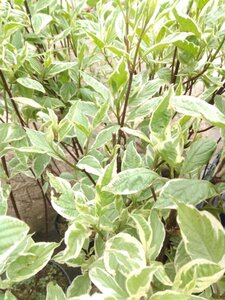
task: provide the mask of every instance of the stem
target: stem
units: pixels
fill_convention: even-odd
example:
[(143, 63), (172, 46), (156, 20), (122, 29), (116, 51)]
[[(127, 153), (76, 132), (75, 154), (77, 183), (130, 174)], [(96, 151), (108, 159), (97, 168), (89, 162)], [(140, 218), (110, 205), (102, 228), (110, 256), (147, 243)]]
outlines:
[[(131, 90), (132, 85), (133, 77), (135, 73), (136, 61), (137, 61), (138, 53), (142, 39), (146, 29), (148, 22), (146, 21), (143, 27), (142, 31), (138, 40), (136, 48), (132, 65), (130, 65), (130, 61), (128, 61), (129, 77), (127, 90), (126, 91), (124, 104), (122, 113), (121, 118), (119, 122), (120, 128), (118, 135), (118, 144), (121, 145), (122, 135), (122, 127), (124, 127), (125, 119), (128, 106), (129, 98)], [(121, 164), (120, 149), (118, 149), (117, 164), (117, 172), (120, 172), (121, 170)], [(125, 42), (127, 47), (127, 51), (129, 51), (130, 50), (128, 40), (126, 35), (125, 40)], [(127, 21), (126, 23), (126, 31), (128, 34), (128, 28), (129, 23)]]
[(8, 123), (9, 117), (9, 112), (8, 105), (6, 97), (6, 92), (4, 89), (4, 100), (5, 110), (6, 118), (5, 116), (6, 122), (7, 123)]
[(75, 142), (74, 138), (72, 138), (72, 142), (74, 151), (77, 157), (79, 158), (79, 153), (77, 148), (77, 144)]
[(197, 75), (190, 78), (186, 81), (183, 83), (185, 84), (193, 80), (195, 81), (197, 79), (207, 71), (210, 65), (210, 63), (212, 63), (221, 49), (225, 41), (225, 34), (222, 40), (219, 45), (219, 46), (215, 52), (211, 57), (206, 63), (202, 71), (198, 74)]
[(153, 198), (155, 202), (157, 201), (157, 197), (155, 191), (155, 190), (152, 186), (151, 190)]
[[(29, 18), (32, 31), (35, 32), (33, 27), (31, 18), (31, 14), (27, 0), (25, 0), (24, 3), (27, 14)], [(41, 44), (35, 44), (36, 47), (39, 53), (41, 53), (41, 48), (44, 52), (45, 51), (45, 47)], [(26, 29), (29, 34), (29, 31), (26, 27)], [(42, 61), (42, 58), (41, 59)]]
[(213, 289), (214, 287), (216, 299), (221, 299), (220, 295), (221, 295), (220, 289), (217, 283), (213, 284)]
[(216, 126), (211, 125), (213, 126), (210, 126), (204, 129), (197, 131), (197, 133), (200, 133), (205, 132), (215, 127)]
[(171, 76), (171, 84), (174, 83), (174, 75), (175, 61), (177, 52), (177, 48), (176, 46), (174, 51), (172, 63)]
[(126, 114), (130, 94), (132, 85), (133, 76), (135, 73), (135, 68), (138, 55), (138, 53), (142, 39), (143, 37), (148, 23), (146, 21), (145, 23), (139, 38), (138, 41), (135, 52), (133, 62), (131, 69), (129, 69), (129, 78), (127, 91), (125, 97), (125, 101), (123, 110), (120, 123), (120, 124), (121, 129), (124, 125)]
[[(30, 19), (31, 19), (31, 15), (30, 11), (27, 0), (25, 0), (24, 3), (26, 10), (27, 13)], [(31, 25), (32, 27), (32, 24)]]
[(77, 162), (78, 162), (78, 160), (76, 156), (69, 150), (63, 142), (61, 142), (61, 144), (63, 147), (67, 152), (68, 153), (69, 153), (72, 158)]
[[(19, 212), (16, 202), (12, 189), (10, 193), (10, 197), (15, 213), (17, 218), (21, 220), (22, 219)], [(10, 175), (8, 170), (6, 160), (4, 155), (2, 158), (1, 156), (2, 165), (6, 175), (9, 180)]]
[(210, 61), (211, 62), (214, 60), (221, 49), (225, 41), (225, 34), (224, 36), (219, 45), (219, 46), (211, 58)]
[(84, 153), (82, 147), (80, 144), (80, 143), (77, 137), (75, 137), (74, 140), (80, 151), (83, 156)]
[(30, 169), (31, 173), (32, 173), (36, 180), (37, 184), (39, 187), (42, 195), (44, 206), (45, 222), (45, 229), (46, 237), (48, 237), (49, 228), (48, 227), (48, 207), (47, 209), (48, 200), (44, 192), (41, 184), (37, 178), (36, 177), (34, 172), (31, 167)]
[(22, 127), (26, 126), (26, 124), (22, 117), (14, 100), (13, 101), (13, 96), (9, 88), (3, 73), (1, 69), (0, 71), (0, 75), (4, 88), (8, 95), (10, 99), (17, 116), (19, 120)]
[[(95, 186), (96, 184), (96, 183), (92, 176), (85, 170), (83, 169), (84, 170), (78, 169), (81, 171), (85, 173), (86, 175)], [(66, 159), (63, 157), (62, 157), (57, 153), (58, 156), (66, 163), (71, 167), (74, 169), (76, 168), (75, 166)], [(62, 145), (67, 152), (71, 155), (73, 155), (74, 160), (77, 162), (78, 162), (78, 159), (72, 154), (70, 150), (68, 150), (66, 146), (62, 144)]]
[(113, 69), (113, 66), (111, 62), (110, 62), (106, 52), (105, 49), (102, 51), (102, 55), (103, 54), (105, 59), (109, 66)]
[(188, 6), (187, 13), (188, 14), (189, 14), (193, 4), (193, 0), (191, 0)]
[(127, 109), (128, 105), (129, 98), (131, 90), (133, 77), (134, 73), (133, 70), (130, 70), (129, 73), (130, 75), (129, 76), (128, 87), (126, 92), (124, 105), (122, 114), (120, 124), (121, 129), (124, 126), (126, 114)]
[(75, 57), (77, 57), (78, 53), (77, 55), (77, 51), (72, 41), (70, 35), (69, 38), (70, 36), (69, 41), (71, 45), (71, 48), (73, 52)]

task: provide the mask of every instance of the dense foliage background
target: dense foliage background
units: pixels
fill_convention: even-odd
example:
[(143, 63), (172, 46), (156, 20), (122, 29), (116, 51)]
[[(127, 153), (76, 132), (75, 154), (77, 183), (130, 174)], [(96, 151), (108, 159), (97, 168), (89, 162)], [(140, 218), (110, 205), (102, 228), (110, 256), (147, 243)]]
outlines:
[[(0, 2), (0, 93), (1, 181), (0, 202), (0, 299), (14, 300), (13, 288), (16, 284), (37, 274), (50, 260), (76, 268), (81, 268), (81, 275), (76, 277), (66, 291), (52, 282), (47, 285), (47, 300), (103, 299), (112, 300), (117, 299), (184, 300), (225, 299), (225, 232), (222, 224), (224, 220), (224, 179), (225, 80), (224, 56), (225, 28), (225, 0), (160, 1), (154, 0), (65, 1), (49, 0), (12, 0)], [(17, 199), (11, 181), (19, 175), (33, 179), (41, 192), (43, 202), (44, 226), (47, 234), (50, 220), (48, 210), (52, 207), (66, 222), (63, 251), (57, 250), (60, 243), (44, 241), (36, 243), (23, 219), (17, 205), (25, 199)], [(8, 204), (13, 206), (16, 218), (7, 215)], [(30, 214), (34, 213), (34, 219), (39, 217), (28, 208)]]

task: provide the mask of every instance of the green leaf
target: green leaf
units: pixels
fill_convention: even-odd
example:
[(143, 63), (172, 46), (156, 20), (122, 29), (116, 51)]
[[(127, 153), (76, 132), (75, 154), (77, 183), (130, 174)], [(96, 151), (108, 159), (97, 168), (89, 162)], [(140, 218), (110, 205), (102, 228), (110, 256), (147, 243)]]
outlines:
[(218, 265), (210, 261), (203, 259), (196, 259), (189, 262), (180, 268), (174, 280), (173, 289), (176, 290), (181, 290), (185, 292), (192, 293), (200, 293), (212, 285), (212, 284), (217, 282), (223, 276), (224, 272), (224, 267), (223, 269)]
[(122, 170), (125, 170), (133, 168), (138, 168), (143, 166), (143, 162), (141, 157), (134, 146), (134, 144), (132, 140), (127, 146), (125, 153), (124, 151), (124, 156), (122, 160)]
[(29, 231), (29, 227), (23, 222), (15, 218), (7, 216), (0, 216), (0, 229), (1, 227), (0, 234), (0, 268), (2, 265), (19, 246), (23, 241), (26, 237)]
[(113, 179), (103, 190), (110, 192), (117, 195), (126, 195), (133, 194), (139, 192), (148, 187), (158, 178), (159, 178), (158, 174), (150, 170), (143, 168), (134, 168), (136, 169), (131, 169), (123, 171), (115, 176)]
[(212, 197), (217, 195), (217, 191), (215, 189), (214, 185), (208, 181), (203, 180), (181, 179), (172, 179), (167, 182), (163, 187), (160, 193), (157, 201), (154, 206), (155, 208), (160, 209), (170, 209), (177, 208), (173, 200), (181, 202), (188, 204), (196, 205), (205, 200)]
[(42, 13), (37, 13), (33, 15), (32, 14), (31, 20), (33, 28), (35, 33), (38, 34), (52, 21), (52, 17), (49, 15)]
[(103, 146), (103, 145), (111, 140), (112, 140), (112, 135), (117, 133), (120, 127), (119, 125), (113, 125), (113, 126), (106, 128), (100, 131), (96, 137), (94, 144), (93, 143), (92, 148), (99, 148)]
[(87, 273), (83, 275), (76, 276), (70, 285), (67, 290), (67, 295), (69, 298), (71, 297), (80, 296), (89, 293), (91, 289), (91, 283), (90, 279), (88, 275), (88, 273)]
[(171, 280), (168, 276), (167, 271), (166, 273), (165, 266), (160, 262), (156, 261), (152, 261), (151, 264), (152, 268), (154, 268), (156, 269), (154, 274), (155, 276), (159, 281), (160, 282), (164, 285), (167, 286), (172, 286), (173, 284)]
[(87, 155), (80, 159), (76, 166), (82, 170), (85, 170), (87, 172), (95, 175), (100, 176), (103, 174), (103, 169), (101, 165), (98, 160), (94, 157), (90, 155)]
[[(1, 300), (4, 300), (17, 300), (15, 296), (9, 291), (6, 291), (4, 299)], [(1, 295), (0, 294), (0, 299), (1, 299)]]
[(85, 32), (89, 35), (94, 42), (100, 49), (104, 48), (105, 44), (100, 38), (96, 36), (97, 35), (89, 31)]
[(24, 280), (33, 276), (46, 266), (46, 265), (51, 258), (55, 248), (59, 246), (58, 245), (57, 243), (50, 243), (40, 242), (31, 246), (27, 251), (27, 253), (24, 253), (20, 255), (8, 266), (7, 271), (7, 277), (13, 282), (18, 282)]
[(59, 137), (58, 136), (59, 141), (61, 141), (65, 138), (66, 138), (68, 133), (77, 125), (81, 124), (85, 125), (82, 127), (88, 127), (88, 123), (86, 119), (82, 113), (78, 106), (79, 102), (80, 101), (75, 101), (77, 102), (73, 103), (69, 109), (69, 110), (65, 117), (60, 121), (59, 125), (59, 129), (58, 133)]
[(7, 203), (8, 205), (8, 200), (11, 190), (11, 186), (7, 184), (4, 184), (2, 187), (0, 184), (0, 216), (2, 215), (6, 215), (8, 206)]
[(59, 198), (55, 197), (52, 193), (51, 202), (53, 207), (57, 212), (59, 214), (65, 218), (69, 220), (74, 220), (77, 216), (78, 214), (75, 208), (75, 196), (74, 192), (71, 187), (70, 183), (66, 180), (62, 178), (58, 177), (56, 177), (50, 173), (47, 175), (49, 176), (50, 184), (60, 196), (59, 197)]
[(32, 99), (23, 97), (14, 97), (13, 100), (20, 103), (25, 105), (28, 106), (39, 109), (43, 107), (37, 102)]
[(198, 296), (194, 296), (185, 294), (185, 293), (168, 290), (161, 292), (157, 292), (157, 293), (151, 296), (149, 300), (206, 300), (208, 299)]
[(175, 43), (181, 41), (186, 40), (188, 36), (194, 35), (191, 33), (181, 32), (177, 32), (169, 35), (159, 43), (156, 44), (146, 51), (143, 56), (145, 56), (144, 57), (150, 53), (155, 50), (161, 49), (167, 46)]
[(122, 49), (119, 48), (114, 46), (106, 46), (105, 48), (112, 52), (113, 53), (120, 58), (124, 57), (129, 58), (129, 56), (127, 52)]
[(162, 98), (163, 97), (155, 97), (143, 102), (143, 104), (138, 107), (133, 107), (135, 108), (131, 109), (130, 113), (128, 116), (127, 121), (134, 121), (139, 118), (143, 118), (146, 116), (151, 114), (156, 108), (159, 104)]
[(182, 157), (184, 146), (184, 141), (182, 132), (178, 129), (177, 133), (173, 136), (171, 138), (169, 134), (164, 140), (163, 136), (159, 139), (161, 139), (158, 143), (155, 148), (159, 153), (162, 158), (171, 166), (174, 167), (180, 164), (183, 160), (183, 155)]
[(17, 81), (18, 83), (27, 88), (39, 91), (43, 93), (45, 93), (45, 90), (41, 83), (37, 81), (27, 77), (20, 77), (22, 78), (18, 78)]
[(92, 268), (89, 273), (90, 279), (99, 290), (106, 295), (114, 296), (119, 300), (127, 299), (127, 294), (119, 285), (111, 275), (109, 274), (104, 270), (100, 268)]
[(174, 261), (176, 270), (177, 271), (184, 265), (191, 261), (191, 257), (188, 255), (186, 250), (185, 247), (183, 240), (181, 240), (181, 241), (177, 248), (175, 257)]
[(75, 62), (62, 62), (56, 61), (48, 68), (45, 74), (45, 77), (49, 79), (59, 74), (76, 66), (78, 64)]
[(126, 83), (128, 79), (128, 72), (126, 64), (124, 60), (122, 59), (121, 61), (115, 69), (113, 73), (111, 75), (109, 79), (109, 82), (113, 89), (114, 93), (117, 93), (120, 87)]
[(83, 78), (86, 83), (87, 84), (95, 91), (102, 96), (102, 98), (106, 100), (106, 101), (110, 99), (110, 93), (106, 86), (91, 76), (83, 72), (81, 72), (81, 74)]
[(26, 135), (25, 130), (18, 125), (17, 124), (9, 123), (3, 123), (5, 124), (0, 124), (0, 132), (1, 140), (5, 143), (10, 143), (14, 141), (22, 140)]
[(106, 101), (105, 102), (100, 108), (95, 115), (93, 120), (92, 125), (94, 129), (103, 122), (106, 117), (107, 113), (109, 109), (109, 103), (110, 102)]
[[(64, 153), (60, 147), (55, 143), (52, 141), (48, 141), (46, 134), (39, 131), (34, 130), (27, 128), (26, 131), (28, 137), (32, 145), (33, 147), (34, 145), (34, 151), (35, 149), (39, 152), (36, 153), (46, 153), (51, 156), (59, 160), (63, 160), (61, 159), (64, 158)], [(19, 151), (22, 149), (18, 148)], [(29, 151), (29, 147), (27, 150)], [(38, 151), (39, 149), (40, 151), (40, 152)], [(32, 146), (31, 149), (32, 151)]]
[(111, 180), (114, 175), (116, 175), (116, 159), (114, 158), (111, 162), (110, 164), (109, 164), (105, 167), (103, 175), (99, 177), (99, 178), (96, 185), (96, 192), (95, 197), (97, 213), (99, 216), (102, 215), (102, 209), (106, 206), (114, 202), (115, 200), (115, 196), (108, 192), (102, 190), (104, 186), (106, 186)]
[(150, 226), (152, 234), (151, 233), (151, 238), (150, 245), (148, 253), (148, 258), (150, 261), (154, 261), (160, 253), (165, 237), (165, 231), (164, 226), (159, 216), (156, 211), (152, 209), (150, 214), (149, 221)]
[(200, 212), (196, 208), (180, 203), (178, 205), (178, 222), (186, 249), (188, 253), (192, 259), (205, 259), (215, 263), (218, 263), (221, 267), (225, 268), (225, 255), (224, 251), (225, 247), (225, 234), (224, 229), (219, 221), (212, 215), (206, 211)]
[(103, 175), (99, 177), (96, 186), (95, 200), (96, 202), (96, 212), (100, 217), (102, 214), (102, 210), (103, 212), (104, 207), (114, 202), (115, 200), (115, 196), (108, 192), (106, 192), (102, 190), (111, 180), (114, 175), (116, 175), (116, 159), (114, 158), (111, 162), (110, 164), (109, 164), (105, 167)]
[(204, 7), (209, 1), (210, 0), (195, 0), (196, 3), (197, 1), (197, 5), (200, 10), (201, 11)]
[(224, 97), (220, 96), (221, 95), (216, 95), (214, 99), (215, 106), (224, 114), (225, 114), (225, 104)]
[(67, 299), (61, 287), (55, 283), (51, 282), (49, 282), (47, 286), (47, 293), (46, 300), (67, 300)]
[(136, 299), (140, 299), (146, 295), (150, 288), (150, 284), (151, 282), (155, 271), (154, 268), (150, 267), (147, 267), (140, 270), (138, 270), (133, 274), (127, 278), (126, 283), (126, 288), (130, 296), (132, 296), (132, 298), (136, 297)]
[(171, 100), (171, 104), (175, 109), (177, 112), (190, 116), (204, 119), (208, 121), (214, 125), (221, 128), (225, 128), (225, 115), (219, 111), (216, 107), (204, 101), (194, 97), (190, 96), (177, 96), (172, 99)]
[(54, 0), (49, 0), (47, 1), (43, 0), (39, 0), (36, 4), (34, 10), (36, 13), (39, 11), (43, 10), (48, 7), (53, 5), (54, 4)]
[(144, 133), (139, 130), (132, 129), (127, 127), (123, 127), (122, 130), (126, 133), (139, 138), (144, 141), (151, 144), (151, 141), (150, 140)]
[(174, 43), (174, 45), (183, 50), (187, 52), (188, 52), (195, 57), (197, 57), (198, 52), (199, 54), (199, 49), (200, 47), (195, 44), (194, 43), (187, 40), (181, 40), (183, 41), (178, 41)]
[(26, 25), (21, 23), (15, 22), (7, 22), (4, 27), (4, 32), (5, 38), (9, 36), (12, 36), (14, 32), (18, 31), (18, 30), (24, 26)]
[(158, 79), (151, 80), (146, 82), (145, 84), (138, 88), (138, 92), (130, 99), (129, 104), (131, 107), (135, 106), (144, 105), (145, 102), (149, 100), (150, 101), (152, 101), (152, 96), (154, 96), (159, 90), (161, 86), (165, 83), (164, 80), (157, 78)]
[(217, 145), (215, 141), (211, 139), (207, 138), (203, 138), (194, 142), (190, 147), (188, 151), (180, 172), (181, 174), (185, 174), (193, 171), (198, 168), (204, 166), (211, 159), (212, 155), (215, 150)]
[(55, 257), (54, 255), (54, 260), (60, 263), (63, 263), (71, 259), (76, 259), (79, 255), (85, 241), (89, 236), (90, 233), (88, 229), (83, 225), (78, 222), (75, 222), (70, 225), (65, 234), (65, 238), (64, 238), (66, 246), (65, 251), (64, 249), (61, 253), (60, 251)]
[[(58, 34), (56, 35), (54, 35), (54, 41), (59, 41), (65, 39), (71, 32), (71, 28), (69, 28), (71, 27), (67, 28)], [(53, 1), (55, 0), (51, 0)]]
[(49, 164), (51, 159), (48, 155), (44, 154), (38, 154), (34, 160), (33, 166), (33, 170), (35, 174), (36, 177), (39, 178), (40, 178), (40, 177), (46, 168)]
[(170, 122), (172, 116), (171, 112), (169, 108), (170, 100), (173, 96), (174, 98), (174, 93), (172, 88), (170, 88), (168, 92), (164, 98), (161, 101), (154, 112), (153, 113), (150, 122), (150, 130), (153, 134), (157, 136), (157, 135), (161, 136), (165, 131)]
[(38, 96), (35, 101), (36, 101), (44, 108), (48, 108), (53, 109), (61, 107), (65, 107), (64, 103), (57, 98), (47, 97), (49, 96), (45, 96), (40, 98)]
[(135, 223), (135, 227), (137, 231), (138, 235), (139, 238), (141, 242), (145, 252), (145, 256), (148, 261), (149, 258), (149, 250), (152, 238), (152, 229), (150, 226), (149, 222), (147, 222), (143, 216), (136, 214), (132, 214), (131, 216)]
[(77, 92), (77, 88), (75, 84), (76, 83), (70, 82), (66, 82), (68, 83), (65, 83), (61, 86), (60, 91), (61, 98), (66, 102), (73, 98), (73, 97)]
[(108, 272), (114, 276), (119, 272), (126, 276), (132, 272), (132, 271), (136, 271), (146, 267), (146, 263), (144, 250), (141, 243), (137, 239), (126, 233), (120, 233), (115, 236), (111, 238), (106, 242), (104, 254), (104, 261), (105, 267)]
[(175, 17), (180, 26), (181, 31), (190, 32), (194, 33), (197, 36), (195, 37), (201, 38), (201, 31), (195, 21), (189, 16), (185, 14), (183, 14), (179, 12), (174, 8), (173, 12), (174, 12)]

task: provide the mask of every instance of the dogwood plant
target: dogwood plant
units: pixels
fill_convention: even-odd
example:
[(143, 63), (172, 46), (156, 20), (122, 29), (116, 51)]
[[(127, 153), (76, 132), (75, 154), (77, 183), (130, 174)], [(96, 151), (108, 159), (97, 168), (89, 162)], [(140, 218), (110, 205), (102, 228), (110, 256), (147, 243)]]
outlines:
[[(11, 0), (1, 2), (0, 7), (1, 28), (0, 33), (0, 79), (1, 103), (0, 110), (1, 162), (0, 171), (2, 182), (0, 198), (0, 299), (15, 300), (12, 290), (13, 285), (35, 275), (52, 259), (58, 263), (81, 269), (81, 274), (74, 279), (66, 291), (52, 282), (47, 285), (46, 300), (104, 299), (111, 300), (190, 300), (223, 299), (225, 295), (225, 232), (222, 224), (224, 208), (223, 196), (224, 188), (223, 168), (225, 160), (224, 145), (225, 113), (224, 24), (225, 0), (141, 0), (76, 0), (56, 1)], [(65, 248), (53, 255), (58, 243), (34, 242), (27, 226), (22, 220), (9, 181), (19, 174), (24, 174), (35, 179), (42, 192), (47, 215), (47, 206), (51, 205), (68, 223), (64, 238)], [(18, 219), (6, 216), (8, 200), (12, 202)], [(60, 172), (57, 163), (63, 164), (67, 171)]]

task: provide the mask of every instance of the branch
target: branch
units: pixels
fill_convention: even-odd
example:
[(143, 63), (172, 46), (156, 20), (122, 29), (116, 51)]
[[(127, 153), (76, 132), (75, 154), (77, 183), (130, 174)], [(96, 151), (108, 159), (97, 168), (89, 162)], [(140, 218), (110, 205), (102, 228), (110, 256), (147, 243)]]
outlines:
[[(139, 38), (137, 44), (136, 48), (132, 65), (130, 65), (130, 61), (128, 61), (129, 77), (127, 90), (125, 95), (125, 99), (122, 113), (121, 118), (121, 120), (119, 120), (120, 129), (118, 135), (118, 144), (121, 145), (122, 135), (122, 127), (124, 127), (125, 119), (128, 105), (129, 99), (130, 94), (132, 85), (133, 77), (135, 73), (136, 61), (137, 61), (138, 53), (142, 39), (146, 29), (148, 22), (146, 21), (143, 28)], [(121, 170), (121, 164), (120, 149), (118, 149), (117, 164), (117, 172), (120, 172)], [(126, 39), (125, 37), (125, 41), (126, 43)]]
[[(76, 162), (78, 162), (78, 160), (72, 152), (66, 147), (64, 143), (61, 142), (61, 144), (64, 148), (71, 156), (75, 161)], [(96, 183), (92, 176), (85, 170), (79, 169), (81, 171), (85, 173), (86, 175), (95, 186), (96, 184)], [(73, 169), (74, 167), (75, 166), (68, 161), (69, 160), (63, 159), (65, 163), (66, 163), (72, 167)]]
[[(17, 218), (21, 220), (22, 219), (19, 212), (16, 202), (12, 189), (10, 193), (10, 197), (15, 213)], [(6, 160), (4, 155), (2, 158), (1, 156), (2, 165), (5, 173), (8, 179), (9, 179), (10, 175), (8, 170)]]
[(0, 75), (3, 85), (4, 89), (5, 89), (10, 99), (17, 116), (19, 120), (22, 127), (26, 126), (27, 125), (21, 116), (17, 106), (14, 100), (13, 101), (13, 96), (9, 88), (3, 73), (1, 69), (0, 71)]
[(191, 81), (194, 81), (202, 75), (207, 71), (210, 65), (210, 63), (212, 63), (221, 49), (225, 41), (225, 34), (222, 40), (219, 45), (219, 46), (215, 52), (209, 60), (210, 61), (207, 61), (202, 71), (198, 74), (197, 75), (190, 78), (186, 81), (183, 83), (185, 84)]

